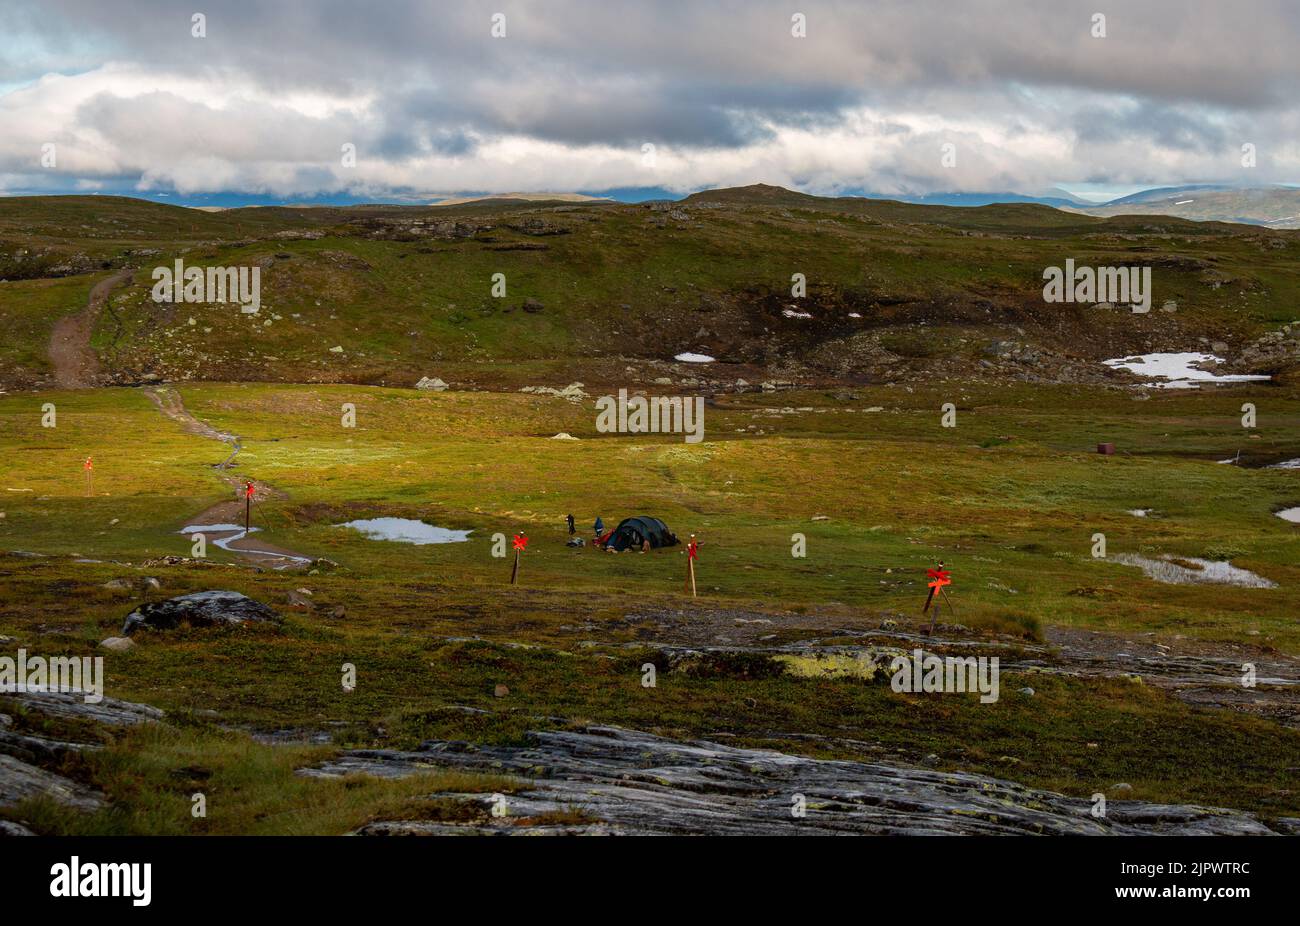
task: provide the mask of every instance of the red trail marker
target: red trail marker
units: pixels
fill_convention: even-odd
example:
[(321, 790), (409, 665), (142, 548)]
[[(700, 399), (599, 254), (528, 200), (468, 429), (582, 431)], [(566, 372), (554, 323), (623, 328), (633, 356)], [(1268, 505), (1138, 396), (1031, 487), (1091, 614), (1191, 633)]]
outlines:
[(923, 608), (923, 614), (927, 612), (933, 601), (934, 607), (929, 633), (932, 633), (939, 608), (935, 595), (942, 595), (944, 601), (948, 603), (950, 610), (954, 610), (944, 588), (952, 583), (950, 571), (944, 569), (944, 563), (940, 561), (937, 568), (927, 569), (928, 586), (930, 590)]
[(86, 495), (89, 497), (92, 493), (93, 458), (88, 456), (83, 465), (86, 482)]
[(692, 597), (696, 597), (695, 562), (698, 557), (698, 543), (695, 538), (695, 534), (691, 534), (686, 548), (687, 558), (687, 575), (684, 591), (689, 591)]
[(510, 584), (513, 585), (517, 584), (517, 580), (520, 562), (520, 555), (526, 548), (528, 541), (528, 537), (521, 532), (513, 536), (514, 559), (511, 576)]
[(245, 524), (245, 535), (247, 535), (250, 529), (251, 504), (255, 491), (255, 485), (251, 482), (247, 482), (245, 488), (246, 513)]

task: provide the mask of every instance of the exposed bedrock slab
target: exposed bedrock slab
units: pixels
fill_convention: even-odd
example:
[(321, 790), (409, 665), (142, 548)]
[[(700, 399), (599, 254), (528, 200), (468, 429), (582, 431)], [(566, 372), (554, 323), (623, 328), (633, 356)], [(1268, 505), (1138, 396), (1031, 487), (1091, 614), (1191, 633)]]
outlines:
[(45, 691), (27, 690), (0, 695), (0, 702), (9, 697), (25, 708), (54, 717), (88, 721), (113, 726), (129, 726), (141, 723), (160, 721), (165, 715), (161, 709), (140, 703), (125, 701), (105, 696), (97, 703), (87, 703), (85, 693), (76, 691)]
[(18, 733), (0, 728), (0, 753), (7, 754), (27, 762), (42, 763), (54, 763), (62, 760), (65, 756), (99, 748), (94, 744), (61, 741), (42, 736)]
[[(1109, 801), (1105, 819), (1092, 817), (1092, 802), (983, 776), (882, 764), (812, 759), (773, 751), (737, 748), (704, 741), (679, 742), (620, 728), (595, 726), (577, 731), (529, 733), (525, 746), (480, 746), (457, 742), (430, 741), (416, 751), (358, 750), (298, 774), (330, 778), (358, 772), (393, 778), (444, 768), (520, 776), (532, 786), (507, 798), (507, 818), (484, 817), (464, 827), (446, 823), (391, 821), (372, 823), (359, 834), (441, 834), (455, 832), (525, 832), (535, 828), (515, 825), (519, 818), (577, 810), (591, 825), (563, 825), (556, 830), (645, 834), (1048, 834), (1166, 834), (1263, 835), (1275, 832), (1251, 814), (1186, 805), (1158, 805), (1135, 801)], [(490, 806), (490, 795), (432, 795)], [(800, 794), (807, 813), (802, 819), (791, 813)]]
[(102, 795), (63, 776), (27, 763), (12, 756), (0, 753), (0, 807), (12, 806), (27, 798), (46, 796), (61, 804), (85, 811), (94, 811), (103, 805)]

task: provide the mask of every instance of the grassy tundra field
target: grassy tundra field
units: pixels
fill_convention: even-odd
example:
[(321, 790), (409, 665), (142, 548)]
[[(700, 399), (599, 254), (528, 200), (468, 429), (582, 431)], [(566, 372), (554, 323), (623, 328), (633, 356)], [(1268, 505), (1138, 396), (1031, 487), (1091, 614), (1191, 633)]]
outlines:
[[(1274, 514), (1300, 504), (1297, 470), (1270, 466), (1300, 456), (1296, 361), (1275, 335), (1297, 314), (1296, 234), (1136, 217), (1101, 220), (1031, 206), (964, 210), (818, 199), (765, 188), (696, 195), (675, 213), (640, 207), (459, 206), (444, 220), (436, 210), (240, 210), (210, 215), (133, 202), (0, 201), (0, 237), (27, 236), (43, 264), (0, 285), (8, 391), (0, 399), (0, 651), (104, 656), (108, 695), (161, 708), (165, 721), (113, 729), (0, 698), (12, 736), (93, 744), (36, 763), (104, 796), (92, 810), (38, 794), (0, 806), (0, 816), (42, 833), (347, 833), (374, 821), (462, 821), (477, 812), (441, 793), (514, 794), (519, 777), (439, 768), (408, 778), (295, 775), (350, 750), (413, 749), (430, 740), (512, 745), (533, 731), (612, 725), (670, 738), (977, 774), (1069, 795), (1248, 810), (1271, 825), (1300, 816), (1300, 727), (1294, 695), (1300, 651), (1300, 527)], [(942, 560), (953, 572), (952, 601), (923, 645), (940, 653), (972, 646), (1002, 658), (1001, 699), (897, 693), (867, 655), (909, 649), (928, 629), (925, 569)], [(1151, 315), (1034, 302), (1041, 268), (1085, 251), (1167, 268)], [(282, 623), (137, 633), (128, 652), (99, 648), (138, 603), (210, 589), (233, 589), (275, 609)], [(188, 263), (263, 266), (263, 309), (254, 317), (228, 305), (158, 305), (149, 296), (149, 270), (182, 255)], [(705, 439), (598, 432), (596, 398), (617, 389), (705, 397)], [(567, 513), (588, 538), (591, 522), (648, 513), (701, 540), (697, 598), (685, 594), (682, 547), (617, 555), (565, 546)], [(1099, 362), (1138, 351), (1208, 349), (1217, 340), (1231, 369), (1273, 376), (1269, 382), (1154, 389)], [(94, 321), (88, 343), (98, 368), (80, 389), (56, 389), (47, 344), (57, 320), (84, 309), (92, 284), (124, 268), (135, 272)], [(253, 542), (308, 559), (306, 566), (211, 546), (198, 559), (183, 528), (231, 501), (245, 479), (257, 483)], [(404, 517), (471, 533), (464, 543), (416, 545), (367, 538), (344, 521)], [(1130, 560), (1229, 563), (1266, 585), (1158, 581)], [(528, 535), (516, 587), (493, 535)], [(512, 821), (522, 826), (583, 824), (590, 812), (580, 806)], [(795, 270), (808, 275), (810, 296), (792, 302), (778, 293)], [(1262, 667), (1250, 698), (1231, 682), (1246, 662)], [(718, 364), (674, 364), (673, 353), (694, 348), (718, 357)], [(451, 382), (446, 392), (408, 388), (425, 373)], [(505, 272), (511, 293), (495, 305), (487, 280)], [(567, 398), (520, 388), (584, 384)], [(814, 317), (806, 329), (780, 310), (790, 303)], [(207, 816), (190, 813), (195, 791), (206, 794)], [(641, 684), (647, 663), (660, 669), (656, 687)]]

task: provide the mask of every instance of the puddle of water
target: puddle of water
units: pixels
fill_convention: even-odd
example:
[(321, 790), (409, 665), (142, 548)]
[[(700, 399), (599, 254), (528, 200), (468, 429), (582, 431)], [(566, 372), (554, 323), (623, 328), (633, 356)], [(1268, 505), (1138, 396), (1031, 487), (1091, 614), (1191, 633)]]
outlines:
[(1265, 467), (1271, 469), (1300, 469), (1300, 458), (1296, 458), (1287, 460)]
[(1276, 588), (1276, 583), (1249, 571), (1232, 565), (1228, 562), (1213, 561), (1189, 557), (1179, 557), (1180, 560), (1195, 564), (1198, 568), (1190, 568), (1166, 559), (1154, 559), (1134, 554), (1119, 554), (1112, 558), (1121, 564), (1139, 567), (1150, 579), (1167, 584), (1222, 584), (1250, 588)]
[(1293, 523), (1300, 523), (1300, 507), (1293, 507), (1275, 512), (1277, 516)]
[(1271, 380), (1268, 375), (1218, 374), (1199, 368), (1203, 366), (1221, 363), (1222, 359), (1212, 354), (1191, 352), (1164, 353), (1159, 352), (1101, 361), (1107, 366), (1164, 381), (1150, 384), (1163, 388), (1198, 388), (1199, 382), (1228, 383)]
[(715, 358), (699, 353), (686, 352), (675, 355), (674, 359), (681, 362), (700, 363), (710, 363), (715, 362)]
[(1136, 517), (1145, 518), (1153, 510), (1148, 508), (1143, 508), (1139, 509), (1133, 509), (1128, 511), (1129, 514)]
[[(228, 552), (235, 553), (241, 552), (230, 548), (229, 544), (246, 536), (244, 525), (228, 524), (203, 524), (186, 526), (179, 533), (189, 536), (198, 533), (202, 533), (217, 547)], [(212, 537), (213, 534), (230, 534), (230, 536), (218, 537)], [(257, 531), (261, 528), (253, 527), (246, 533), (252, 533)]]
[(358, 531), (370, 539), (385, 540), (421, 545), (463, 542), (468, 540), (471, 530), (454, 530), (438, 527), (419, 520), (393, 517), (354, 520), (337, 526), (350, 528)]
[[(188, 536), (198, 533), (203, 533), (213, 545), (232, 554), (254, 554), (282, 559), (294, 562), (307, 563), (313, 562), (310, 558), (284, 553), (253, 548), (232, 549), (230, 544), (260, 530), (258, 527), (251, 527), (246, 531), (242, 524), (200, 524), (186, 526), (179, 533)], [(214, 537), (213, 534), (228, 534), (230, 536)]]

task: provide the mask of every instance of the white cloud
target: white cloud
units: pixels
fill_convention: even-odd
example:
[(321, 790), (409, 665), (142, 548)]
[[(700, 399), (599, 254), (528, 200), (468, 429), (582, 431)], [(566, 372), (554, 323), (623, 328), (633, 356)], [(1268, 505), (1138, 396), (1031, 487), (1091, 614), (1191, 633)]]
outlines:
[[(1056, 182), (1167, 183), (1198, 181), (1289, 182), (1300, 177), (1300, 102), (1295, 99), (1297, 12), (1283, 3), (1260, 0), (1253, 17), (1236, 16), (1208, 3), (1189, 16), (1184, 4), (1160, 0), (1112, 14), (1105, 41), (1088, 37), (1089, 6), (973, 0), (940, 16), (899, 0), (859, 6), (810, 8), (808, 40), (788, 37), (789, 10), (776, 4), (590, 6), (565, 0), (511, 13), (509, 39), (494, 41), (487, 34), (486, 8), (468, 4), (437, 15), (412, 0), (380, 6), (229, 3), (209, 16), (209, 38), (195, 41), (171, 4), (134, 0), (135, 16), (69, 0), (45, 0), (0, 43), (0, 75), (31, 75), (44, 65), (82, 68), (38, 77), (0, 95), (0, 187), (265, 192), (287, 197), (326, 192), (588, 190), (658, 185), (675, 191), (761, 181), (823, 192), (1038, 191)], [(1239, 147), (1247, 140), (1258, 147), (1258, 167), (1243, 174)], [(40, 168), (41, 145), (57, 145), (57, 169)], [(356, 168), (339, 163), (344, 142), (357, 145)], [(640, 158), (643, 141), (658, 146), (653, 169)], [(957, 146), (954, 167), (940, 162), (944, 143)]]

